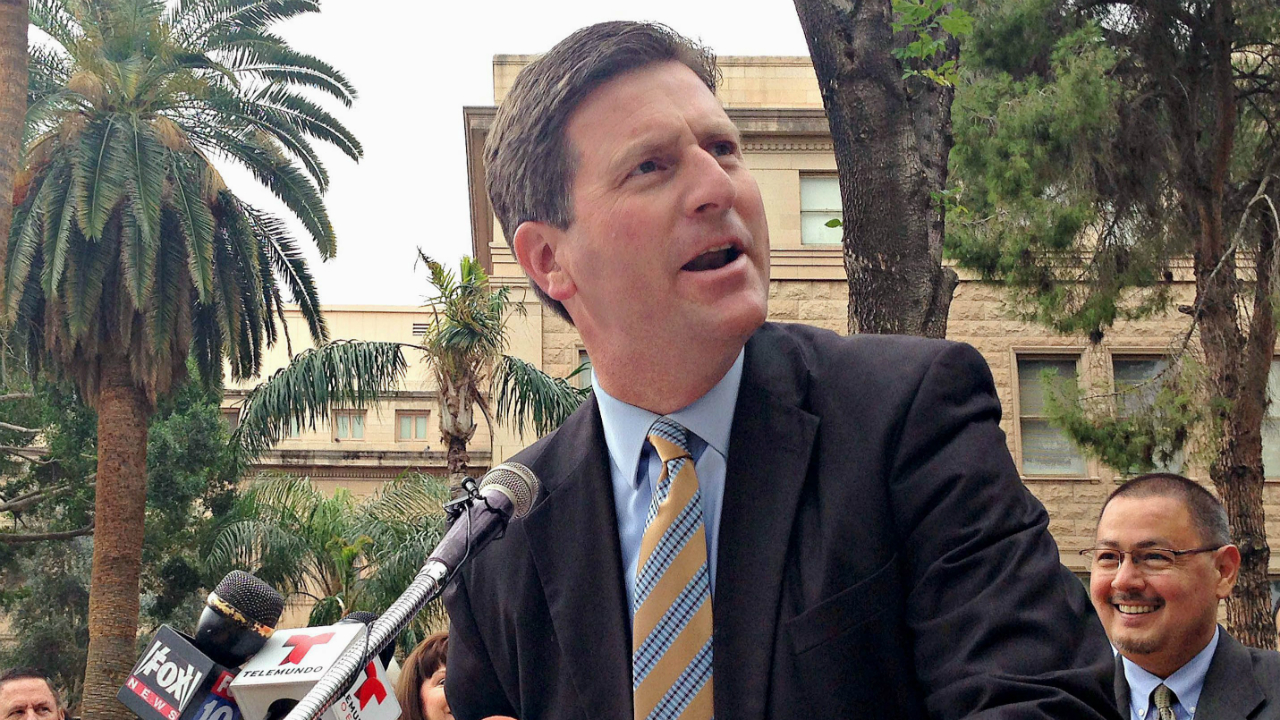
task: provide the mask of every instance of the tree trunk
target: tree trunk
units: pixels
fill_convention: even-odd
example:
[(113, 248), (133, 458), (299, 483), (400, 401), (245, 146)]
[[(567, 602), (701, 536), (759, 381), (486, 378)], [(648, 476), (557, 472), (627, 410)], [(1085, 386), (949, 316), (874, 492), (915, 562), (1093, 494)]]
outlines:
[(100, 393), (96, 404), (98, 415), (98, 465), (95, 504), (94, 549), (89, 602), (89, 640), (83, 706), (84, 720), (127, 720), (134, 716), (114, 698), (132, 668), (136, 652), (136, 637), (139, 612), (139, 579), (144, 532), (147, 483), (146, 464), (148, 420), (152, 410), (145, 396), (131, 378), (128, 360), (119, 356), (102, 358)]
[(448, 377), (443, 373), (437, 373), (439, 399), (441, 440), (446, 446), (446, 459), (452, 493), (455, 498), (459, 495), (470, 458), (466, 447), (476, 431), (474, 415), (472, 384), (466, 379)]
[[(1163, 91), (1172, 117), (1206, 117), (1203, 125), (1188, 123), (1174, 126), (1173, 136), (1185, 163), (1178, 176), (1187, 225), (1197, 233), (1194, 258), (1200, 340), (1214, 394), (1227, 401), (1214, 410), (1221, 432), (1209, 473), (1227, 512), (1234, 540), (1243, 555), (1239, 581), (1227, 604), (1228, 630), (1245, 645), (1275, 649), (1276, 631), (1270, 612), (1268, 569), (1270, 550), (1265, 535), (1261, 427), (1266, 406), (1267, 380), (1275, 345), (1276, 329), (1271, 298), (1275, 267), (1270, 263), (1276, 239), (1268, 228), (1261, 233), (1250, 325), (1247, 338), (1241, 330), (1237, 305), (1243, 285), (1238, 275), (1236, 251), (1225, 221), (1225, 199), (1237, 127), (1237, 102), (1231, 57), (1231, 42), (1236, 25), (1230, 0), (1218, 0), (1211, 9), (1203, 38), (1207, 72), (1186, 79), (1171, 73)], [(1205, 112), (1194, 112), (1184, 87), (1190, 81), (1205, 97)]]
[[(839, 175), (844, 221), (844, 257), (849, 286), (849, 332), (945, 336), (947, 313), (958, 280), (954, 270), (941, 267), (944, 214), (931, 193), (945, 189), (948, 156), (951, 145), (950, 110), (953, 91), (918, 78), (908, 84), (899, 61), (892, 56), (891, 0), (794, 0), (807, 41), (828, 117)], [(948, 57), (957, 57), (958, 43), (948, 45)]]
[[(18, 169), (24, 120), (27, 108), (28, 66), (27, 39), (29, 18), (27, 0), (0, 0), (0, 267), (5, 267), (12, 212), (14, 177)], [(0, 272), (0, 294), (3, 293), (3, 274)]]

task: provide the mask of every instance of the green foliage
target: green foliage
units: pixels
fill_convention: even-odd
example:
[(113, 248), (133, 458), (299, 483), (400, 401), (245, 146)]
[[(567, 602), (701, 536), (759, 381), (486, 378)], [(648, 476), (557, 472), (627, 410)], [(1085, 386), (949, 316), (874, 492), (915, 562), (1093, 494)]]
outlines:
[(538, 436), (545, 435), (563, 423), (590, 393), (590, 388), (578, 388), (568, 381), (589, 368), (584, 364), (566, 378), (551, 377), (519, 358), (504, 355), (498, 362), (492, 382), (493, 393), (498, 399), (496, 411), (516, 428), (517, 432), (524, 433), (528, 424)]
[(895, 47), (891, 53), (903, 63), (904, 71), (903, 77), (922, 76), (942, 86), (953, 88), (958, 79), (959, 65), (957, 60), (951, 58), (935, 65), (935, 59), (946, 51), (949, 42), (971, 34), (973, 30), (973, 16), (949, 0), (892, 0), (893, 15), (892, 28), (895, 33), (912, 33), (916, 38), (904, 46)]
[[(330, 496), (317, 489), (308, 479), (285, 476), (259, 478), (242, 494), (233, 511), (221, 523), (208, 551), (208, 564), (220, 572), (236, 568), (248, 570), (289, 596), (304, 596), (314, 600), (309, 625), (330, 624), (356, 609), (381, 613), (399, 596), (443, 535), (445, 524), (442, 504), (449, 498), (446, 482), (424, 475), (407, 475), (389, 483), (373, 496), (359, 500), (342, 487)], [(438, 601), (419, 616), (400, 638), (401, 647), (408, 651), (441, 622), (444, 613)]]
[[(463, 257), (457, 275), (419, 250), (419, 260), (427, 267), (434, 294), (427, 299), (432, 318), (419, 347), (435, 373), (440, 395), (441, 432), (447, 444), (470, 441), (476, 425), (470, 420), (472, 407), (479, 407), (486, 420), (491, 420), (490, 404), (521, 433), (530, 426), (540, 435), (554, 429), (580, 404), (590, 391), (577, 388), (561, 378), (552, 378), (528, 363), (506, 355), (509, 314), (525, 312), (523, 306), (510, 300), (508, 287), (492, 288), (482, 267), (470, 257)], [(403, 379), (407, 365), (401, 343), (337, 341), (300, 354), (248, 394), (235, 438), (249, 456), (259, 455), (280, 440), (292, 422), (314, 429), (334, 406), (363, 408), (394, 388)]]
[(1027, 75), (1021, 79), (1000, 69), (985, 68), (960, 89), (953, 105), (952, 197), (962, 197), (967, 210), (948, 225), (947, 254), (985, 279), (1004, 282), (1014, 296), (1017, 315), (1063, 332), (1096, 335), (1119, 319), (1141, 318), (1166, 307), (1169, 260), (1188, 247), (1172, 213), (1147, 213), (1141, 206), (1145, 198), (1168, 184), (1154, 169), (1128, 154), (1122, 110), (1125, 91), (1112, 77), (1119, 55), (1103, 42), (1100, 27), (1088, 23), (1058, 39), (1049, 53), (1048, 76)]
[(313, 430), (329, 418), (330, 409), (335, 406), (362, 408), (375, 401), (400, 383), (408, 369), (399, 343), (340, 340), (309, 349), (294, 357), (289, 365), (277, 371), (250, 392), (245, 400), (234, 439), (251, 459), (280, 441), (293, 422)]
[(1046, 407), (1050, 421), (1063, 429), (1087, 454), (1128, 475), (1138, 474), (1176, 465), (1184, 459), (1192, 431), (1208, 416), (1201, 386), (1204, 371), (1194, 360), (1184, 356), (1182, 361), (1162, 371), (1156, 378), (1140, 386), (1116, 388), (1114, 392), (1100, 387), (1094, 395), (1082, 396), (1075, 379), (1062, 379), (1047, 371), (1044, 380), (1047, 389)]
[(323, 92), (349, 105), (355, 91), (337, 69), (292, 48), (270, 29), (278, 21), (319, 10), (317, 2), (256, 3), (243, 0), (198, 0), (170, 4), (153, 0), (36, 0), (31, 3), (31, 22), (53, 40), (33, 45), (22, 173), (15, 190), (15, 221), (10, 238), (2, 314), (34, 361), (74, 379), (90, 403), (97, 396), (97, 358), (109, 352), (129, 354), (140, 386), (154, 402), (183, 378), (192, 344), (203, 376), (218, 377), (225, 361), (236, 378), (257, 374), (265, 347), (275, 343), (286, 294), (300, 306), (316, 342), (328, 340), (315, 287), (298, 244), (279, 220), (249, 205), (229, 190), (209, 158), (224, 158), (244, 166), (300, 220), (325, 259), (335, 254), (335, 237), (321, 197), (329, 178), (311, 142), (333, 144), (354, 160), (363, 154), (358, 141), (327, 110), (305, 97), (307, 91)]
[[(204, 596), (220, 576), (208, 572), (197, 548), (208, 542), (214, 518), (223, 515), (233, 504), (241, 466), (220, 413), (221, 390), (198, 381), (187, 383), (161, 404), (149, 425), (147, 529), (143, 553), (142, 578), (144, 627), (168, 622), (192, 630)], [(75, 702), (81, 691), (88, 634), (87, 615), (92, 546), (91, 536), (68, 540), (18, 544), (0, 543), (0, 613), (14, 637), (0, 649), (0, 665), (33, 665), (47, 671)], [(10, 377), (8, 391), (33, 390), (33, 397), (0, 402), (0, 420), (38, 429), (48, 451), (35, 462), (4, 461), (0, 481), (0, 497), (7, 500), (42, 491), (47, 498), (17, 513), (7, 514), (14, 534), (65, 531), (87, 526), (92, 520), (96, 463), (96, 417), (72, 387), (41, 383), (29, 388), (20, 377)]]

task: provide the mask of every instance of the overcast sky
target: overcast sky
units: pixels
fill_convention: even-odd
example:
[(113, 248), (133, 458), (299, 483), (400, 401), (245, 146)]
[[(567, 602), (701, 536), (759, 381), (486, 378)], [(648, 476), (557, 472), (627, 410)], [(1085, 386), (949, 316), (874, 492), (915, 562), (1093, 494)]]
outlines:
[[(325, 199), (338, 237), (338, 256), (323, 264), (311, 253), (323, 303), (419, 305), (427, 292), (424, 270), (414, 269), (415, 247), (421, 247), (432, 257), (455, 267), (459, 257), (470, 252), (470, 225), (466, 183), (462, 107), (493, 104), (492, 57), (496, 54), (540, 53), (580, 26), (611, 19), (656, 20), (702, 41), (720, 55), (807, 55), (806, 44), (791, 0), (708, 1), (704, 0), (648, 0), (642, 3), (613, 0), (467, 0), (439, 3), (375, 0), (324, 0), (322, 13), (285, 22), (278, 29), (298, 49), (318, 55), (344, 72), (360, 93), (353, 108), (333, 107), (334, 113), (361, 140), (366, 154), (358, 165), (335, 150), (322, 151), (332, 182)], [(287, 215), (266, 191), (248, 192), (255, 183), (249, 176), (227, 171), (228, 183), (245, 197)]]

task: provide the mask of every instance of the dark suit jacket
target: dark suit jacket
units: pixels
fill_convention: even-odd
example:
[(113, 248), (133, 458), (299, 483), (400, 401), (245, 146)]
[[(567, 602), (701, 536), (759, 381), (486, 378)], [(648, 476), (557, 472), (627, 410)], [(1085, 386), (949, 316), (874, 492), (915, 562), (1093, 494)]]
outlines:
[[(1195, 714), (1196, 720), (1280, 720), (1280, 653), (1244, 646), (1228, 634), (1225, 629), (1220, 629), (1219, 642), (1210, 664)], [(1115, 657), (1115, 693), (1120, 710), (1126, 719), (1130, 717), (1130, 691), (1120, 656)]]
[[(916, 338), (839, 335), (799, 325), (765, 325), (747, 343), (744, 370), (731, 432), (713, 604), (715, 715), (725, 720), (895, 718), (1114, 718), (1111, 651), (1081, 583), (1061, 566), (1043, 508), (1021, 484), (998, 425), (1000, 411), (990, 372), (971, 346)], [(523, 719), (631, 720), (630, 633), (608, 459), (598, 406), (590, 399), (560, 429), (514, 457), (541, 478), (542, 490), (533, 510), (463, 568), (445, 597), (451, 619), (447, 695), (453, 712), (460, 720), (510, 714)]]

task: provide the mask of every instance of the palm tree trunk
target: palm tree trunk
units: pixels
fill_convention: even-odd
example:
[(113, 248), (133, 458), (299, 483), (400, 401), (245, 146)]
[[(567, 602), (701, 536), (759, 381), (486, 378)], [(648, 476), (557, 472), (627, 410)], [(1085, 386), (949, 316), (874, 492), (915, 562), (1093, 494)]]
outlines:
[(144, 531), (147, 482), (146, 467), (148, 420), (152, 410), (144, 394), (132, 380), (127, 359), (120, 356), (104, 357), (98, 403), (98, 464), (95, 509), (95, 534), (89, 605), (89, 642), (84, 691), (83, 714), (84, 720), (126, 720), (133, 715), (114, 698), (133, 666), (139, 610), (139, 580)]
[[(27, 107), (26, 94), (28, 83), (27, 37), (29, 17), (27, 0), (0, 0), (0, 267), (6, 267), (7, 241), (11, 224), (14, 177), (18, 169), (24, 120)], [(3, 278), (0, 276), (0, 293), (3, 289)]]

